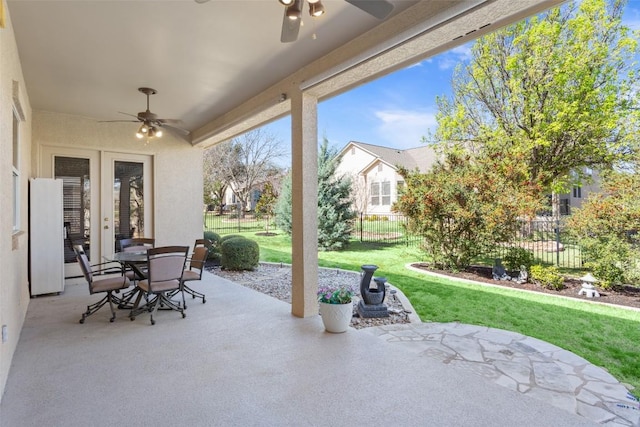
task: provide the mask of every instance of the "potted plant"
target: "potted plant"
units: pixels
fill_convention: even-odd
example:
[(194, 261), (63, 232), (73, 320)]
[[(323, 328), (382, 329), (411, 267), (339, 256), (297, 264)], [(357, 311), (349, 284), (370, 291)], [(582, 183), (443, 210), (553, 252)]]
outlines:
[(328, 285), (321, 286), (318, 290), (319, 311), (325, 328), (328, 332), (335, 333), (342, 333), (346, 331), (350, 323), (353, 313), (353, 306), (352, 299), (355, 292), (353, 287), (349, 285)]

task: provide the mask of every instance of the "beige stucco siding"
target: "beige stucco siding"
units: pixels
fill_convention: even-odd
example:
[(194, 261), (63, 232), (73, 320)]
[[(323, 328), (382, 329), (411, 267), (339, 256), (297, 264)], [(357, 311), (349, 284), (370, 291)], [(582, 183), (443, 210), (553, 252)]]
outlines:
[[(144, 154), (153, 156), (153, 175), (155, 183), (153, 214), (153, 230), (144, 232), (147, 236), (156, 238), (156, 245), (179, 244), (193, 245), (194, 239), (203, 237), (202, 148), (195, 147), (165, 131), (165, 135), (161, 138), (147, 142), (135, 138), (136, 123), (100, 123), (92, 119), (50, 112), (34, 111), (34, 144), (40, 152), (43, 146), (67, 147), (136, 154)], [(41, 156), (37, 156), (37, 172), (42, 173)]]
[[(29, 301), (27, 269), (28, 239), (28, 211), (27, 196), (28, 180), (31, 174), (30, 162), (31, 154), (31, 109), (19, 60), (16, 43), (7, 9), (5, 4), (6, 28), (0, 31), (0, 172), (0, 229), (0, 269), (0, 325), (6, 326), (7, 336), (6, 342), (0, 342), (0, 400), (6, 382), (13, 355), (17, 345)], [(19, 159), (20, 185), (19, 197), (20, 203), (20, 232), (13, 233), (13, 111), (16, 95), (24, 117), (19, 127), (20, 141)]]

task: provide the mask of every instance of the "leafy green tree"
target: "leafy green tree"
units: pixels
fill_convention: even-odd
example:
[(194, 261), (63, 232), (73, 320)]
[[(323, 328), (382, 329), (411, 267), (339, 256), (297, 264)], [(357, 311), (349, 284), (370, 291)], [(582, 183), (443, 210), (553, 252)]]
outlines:
[(453, 78), (453, 98), (438, 98), (438, 128), (435, 137), (443, 151), (465, 151), (499, 157), (510, 163), (521, 162), (525, 168), (524, 182), (538, 182), (546, 192), (563, 192), (583, 180), (581, 167), (608, 168), (625, 154), (638, 121), (639, 73), (634, 57), (638, 51), (638, 38), (620, 23), (625, 2), (621, 0), (584, 0), (578, 3), (572, 2), (482, 37), (471, 48), (472, 58), (468, 64), (457, 68)]
[(518, 218), (522, 215), (531, 215), (540, 205), (540, 200), (535, 196), (541, 192), (534, 184), (524, 186), (516, 183), (514, 176), (520, 173), (517, 167), (506, 166), (497, 159), (473, 157), (468, 153), (451, 153), (443, 161), (439, 162), (427, 173), (399, 169), (405, 181), (405, 186), (393, 208), (408, 217), (408, 230), (424, 237), (423, 248), (434, 263), (443, 269), (460, 270), (468, 266), (474, 258), (492, 248), (496, 243), (508, 241), (514, 236), (518, 228)]
[(640, 186), (640, 156), (636, 156), (636, 161), (627, 164), (625, 170), (615, 169), (603, 174), (602, 193), (592, 193), (579, 210), (575, 209), (567, 224), (572, 233), (577, 237), (582, 248), (587, 267), (593, 269), (595, 277), (601, 280), (601, 286), (606, 287), (618, 285), (622, 283), (635, 283), (640, 285), (640, 208), (638, 193)]
[[(343, 248), (348, 244), (352, 231), (356, 212), (351, 209), (352, 202), (350, 198), (351, 190), (351, 179), (335, 175), (337, 165), (336, 161), (337, 151), (330, 149), (326, 137), (321, 145), (318, 156), (318, 248), (325, 250), (338, 250)], [(286, 233), (291, 234), (291, 177), (287, 176), (284, 182), (276, 208), (276, 225)]]

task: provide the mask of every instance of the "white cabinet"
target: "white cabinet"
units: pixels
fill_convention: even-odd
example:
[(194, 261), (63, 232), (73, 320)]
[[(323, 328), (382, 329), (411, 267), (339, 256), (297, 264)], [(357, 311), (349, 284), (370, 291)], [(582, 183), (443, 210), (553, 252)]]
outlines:
[(63, 197), (63, 181), (59, 179), (36, 178), (30, 180), (30, 224), (29, 229), (30, 251), (30, 288), (32, 296), (53, 293), (64, 292), (64, 242)]

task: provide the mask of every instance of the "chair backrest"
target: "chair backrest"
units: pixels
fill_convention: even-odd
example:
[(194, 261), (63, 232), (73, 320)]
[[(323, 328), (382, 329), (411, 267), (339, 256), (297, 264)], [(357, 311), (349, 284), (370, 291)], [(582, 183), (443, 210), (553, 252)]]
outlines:
[(195, 248), (189, 264), (189, 270), (198, 269), (200, 274), (200, 279), (208, 256), (209, 249), (205, 246), (196, 246)]
[(196, 239), (194, 246), (194, 250), (199, 246), (204, 246), (208, 249), (210, 250), (213, 244), (214, 243), (210, 240), (208, 239)]
[(119, 242), (120, 247), (120, 251), (127, 252), (135, 252), (144, 251), (154, 247), (155, 243), (155, 238), (131, 238), (129, 239), (121, 239)]
[(84, 276), (88, 283), (91, 288), (92, 280), (93, 280), (91, 266), (82, 246), (80, 245), (74, 245), (74, 250), (76, 254), (76, 258), (79, 264)]
[(189, 246), (164, 246), (166, 247), (152, 248), (147, 251), (148, 269), (148, 274), (149, 286), (153, 292), (154, 282), (165, 282), (177, 280), (178, 284), (182, 280), (182, 276), (185, 266), (187, 255), (189, 250)]

